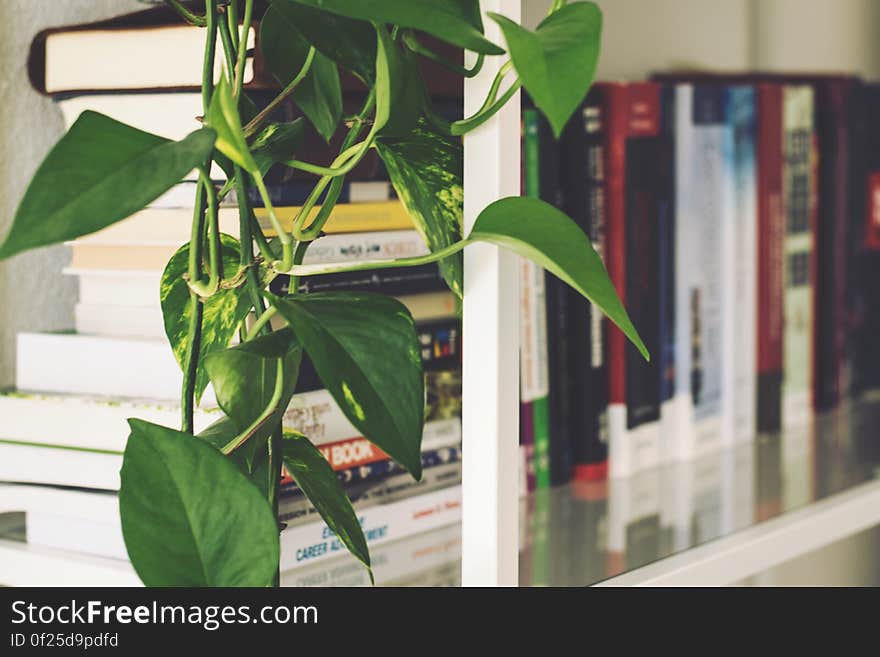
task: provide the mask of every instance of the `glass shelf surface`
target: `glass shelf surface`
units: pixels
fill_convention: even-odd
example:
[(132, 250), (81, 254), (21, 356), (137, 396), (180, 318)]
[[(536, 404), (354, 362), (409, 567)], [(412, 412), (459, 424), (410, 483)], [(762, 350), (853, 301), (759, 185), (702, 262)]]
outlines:
[[(747, 528), (880, 477), (880, 395), (857, 403), (849, 403), (776, 435), (762, 435), (739, 447), (718, 451), (692, 461), (669, 464), (624, 478), (595, 482), (577, 482), (532, 493), (520, 500), (520, 547), (519, 570), (521, 586), (587, 586)], [(455, 525), (372, 549), (376, 582), (380, 586), (458, 586), (460, 582), (460, 525)], [(343, 557), (308, 568), (301, 568), (283, 575), (283, 585), (365, 585), (369, 582), (363, 568), (353, 558)]]

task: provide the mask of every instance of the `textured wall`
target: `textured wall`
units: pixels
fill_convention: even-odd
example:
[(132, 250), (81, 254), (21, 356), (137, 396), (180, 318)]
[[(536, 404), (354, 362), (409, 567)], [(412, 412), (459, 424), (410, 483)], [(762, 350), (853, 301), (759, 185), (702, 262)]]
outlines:
[[(47, 152), (64, 131), (60, 112), (49, 99), (39, 95), (30, 87), (26, 73), (26, 58), (33, 35), (44, 28), (99, 19), (145, 7), (134, 0), (0, 0), (0, 146), (0, 235), (5, 235), (16, 207), (32, 175)], [(14, 343), (16, 331), (72, 328), (72, 311), (76, 293), (73, 283), (59, 273), (69, 258), (69, 250), (61, 245), (23, 254), (0, 264), (0, 387), (14, 383)]]

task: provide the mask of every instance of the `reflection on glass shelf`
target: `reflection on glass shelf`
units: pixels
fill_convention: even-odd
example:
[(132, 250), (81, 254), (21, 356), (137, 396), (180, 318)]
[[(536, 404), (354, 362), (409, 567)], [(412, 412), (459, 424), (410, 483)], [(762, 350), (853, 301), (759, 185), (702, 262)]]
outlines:
[[(712, 454), (694, 461), (671, 464), (630, 477), (598, 482), (574, 482), (566, 486), (538, 491), (521, 501), (520, 584), (524, 586), (581, 586), (590, 585), (767, 520), (880, 476), (880, 398), (813, 419), (778, 436), (762, 436), (754, 443)], [(372, 550), (378, 586), (457, 586), (460, 582), (460, 526), (454, 525)], [(368, 578), (362, 566), (351, 557), (341, 557), (307, 569), (301, 568), (283, 575), (283, 584), (293, 586), (368, 585)]]
[(754, 443), (711, 454), (695, 461), (671, 464), (623, 479), (591, 483), (575, 483), (531, 496), (527, 503), (525, 543), (520, 555), (520, 585), (580, 586), (593, 584), (791, 511), (880, 476), (880, 399), (827, 414), (777, 436), (762, 436)]

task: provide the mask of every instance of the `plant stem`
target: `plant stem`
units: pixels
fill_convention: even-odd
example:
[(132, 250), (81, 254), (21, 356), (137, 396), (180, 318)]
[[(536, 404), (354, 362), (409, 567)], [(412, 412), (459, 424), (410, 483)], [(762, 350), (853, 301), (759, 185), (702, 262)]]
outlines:
[(274, 306), (270, 306), (264, 310), (250, 329), (245, 340), (249, 341), (252, 340), (259, 335), (263, 327), (267, 325), (272, 318), (277, 312), (276, 308)]
[(274, 260), (275, 256), (271, 249), (270, 245), (263, 232), (262, 227), (251, 209), (250, 218), (250, 222), (252, 230), (252, 236), (254, 237), (262, 257), (267, 264), (271, 264)]
[[(280, 420), (278, 425), (272, 433), (268, 442), (269, 459), (268, 466), (270, 475), (269, 502), (273, 510), (274, 518), (279, 519), (279, 493), (283, 462), (282, 455), (283, 426)], [(275, 588), (280, 587), (280, 563), (279, 567), (275, 574), (273, 585)], [(279, 523), (279, 534), (282, 528), (280, 521)]]
[(185, 433), (194, 433), (194, 400), (200, 348), (202, 324), (204, 306), (201, 300), (195, 292), (190, 291), (190, 318), (187, 337), (181, 403), (182, 414), (181, 431)]
[(227, 21), (227, 26), (231, 34), (233, 48), (237, 50), (239, 46), (238, 23), (238, 2), (232, 2), (226, 7)]
[[(202, 324), (204, 308), (196, 292), (190, 291), (190, 319), (188, 327), (183, 368), (184, 372), (181, 395), (182, 431), (192, 434), (195, 391), (201, 342)], [(202, 91), (203, 112), (207, 115), (213, 89), (213, 72), (217, 31), (217, 13), (216, 0), (210, 0), (206, 5), (206, 41), (202, 71)], [(197, 188), (191, 234), (188, 267), (190, 282), (201, 280), (202, 237), (204, 221), (204, 209), (207, 196), (209, 192), (201, 179)], [(204, 167), (211, 166), (209, 157)]]
[(241, 35), (238, 40), (238, 58), (235, 70), (235, 79), (233, 93), (233, 98), (239, 98), (243, 84), (244, 72), (247, 50), (247, 42), (253, 15), (254, 0), (246, 0), (242, 24)]
[(521, 80), (517, 80), (493, 105), (482, 113), (468, 119), (454, 122), (451, 127), (451, 134), (454, 136), (460, 136), (475, 129), (483, 124), (493, 117), (510, 99), (522, 86)]
[(235, 164), (236, 195), (239, 209), (240, 255), (240, 266), (246, 270), (247, 282), (247, 288), (255, 311), (259, 316), (265, 309), (264, 300), (260, 293), (257, 275), (252, 266), (254, 261), (253, 252), (253, 240), (251, 228), (251, 211), (246, 192), (246, 183), (245, 174), (239, 166)]
[(236, 48), (233, 41), (233, 36), (231, 32), (227, 21), (218, 20), (218, 28), (225, 57), (225, 63), (228, 71), (234, 71), (235, 63), (235, 56)]
[(414, 53), (422, 56), (454, 72), (467, 78), (471, 78), (477, 75), (482, 68), (484, 61), (484, 55), (480, 53), (474, 66), (469, 69), (466, 67), (450, 61), (429, 49), (419, 42), (414, 33), (410, 29), (403, 32), (402, 40), (408, 49)]
[(206, 16), (201, 16), (191, 12), (177, 0), (166, 0), (166, 4), (173, 8), (186, 22), (199, 27), (205, 27), (207, 24)]
[(250, 137), (260, 128), (262, 124), (274, 111), (297, 87), (307, 75), (311, 68), (316, 52), (315, 48), (311, 47), (304, 63), (301, 69), (293, 79), (278, 95), (243, 128), (243, 133), (246, 138)]
[[(283, 268), (288, 267), (292, 264), (293, 253), (291, 236), (286, 232), (277, 217), (268, 192), (259, 171), (252, 172), (255, 183), (263, 201), (266, 210), (273, 228), (276, 231), (278, 238), (282, 245), (282, 258), (280, 266)], [(278, 263), (273, 263), (274, 268)]]
[(217, 33), (217, 13), (216, 0), (209, 0), (207, 7), (206, 18), (206, 22), (207, 32), (202, 74), (202, 89), (203, 111), (206, 117), (210, 106), (210, 101), (213, 91), (213, 74)]
[(219, 289), (223, 274), (221, 252), (222, 247), (219, 229), (218, 209), (215, 189), (206, 169), (202, 167), (199, 172), (200, 186), (204, 191), (208, 207), (207, 235), (209, 242), (209, 277), (207, 283), (199, 278), (190, 278), (189, 287), (201, 297), (210, 297)]
[(425, 108), (427, 118), (444, 133), (455, 136), (459, 136), (481, 125), (495, 114), (510, 98), (519, 88), (520, 83), (518, 79), (505, 93), (500, 102), (498, 102), (498, 94), (503, 80), (513, 67), (512, 61), (508, 60), (498, 71), (482, 105), (472, 116), (451, 123), (434, 112), (428, 102)]
[(264, 411), (243, 431), (220, 449), (223, 454), (228, 455), (240, 447), (262, 427), (272, 416), (278, 409), (284, 389), (284, 372), (283, 361), (279, 359), (276, 369), (275, 385), (273, 390), (273, 394)]

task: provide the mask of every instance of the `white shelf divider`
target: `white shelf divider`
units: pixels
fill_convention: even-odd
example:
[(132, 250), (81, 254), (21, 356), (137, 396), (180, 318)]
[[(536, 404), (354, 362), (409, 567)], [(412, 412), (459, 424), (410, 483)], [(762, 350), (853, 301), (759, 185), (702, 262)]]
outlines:
[[(464, 251), (463, 352), (463, 453), (462, 586), (516, 586), (518, 582), (518, 509), (519, 307), (518, 257), (489, 244), (475, 244)], [(464, 138), (464, 228), (467, 235), (480, 211), (495, 200), (520, 194), (520, 106), (518, 93), (494, 118)], [(466, 117), (479, 110), (497, 73), (506, 57), (487, 57), (479, 75), (465, 81), (464, 108)], [(519, 22), (521, 11), (521, 0), (484, 0), (481, 4), (484, 12), (495, 11)], [(504, 40), (496, 23), (484, 15), (486, 37), (502, 45)]]

